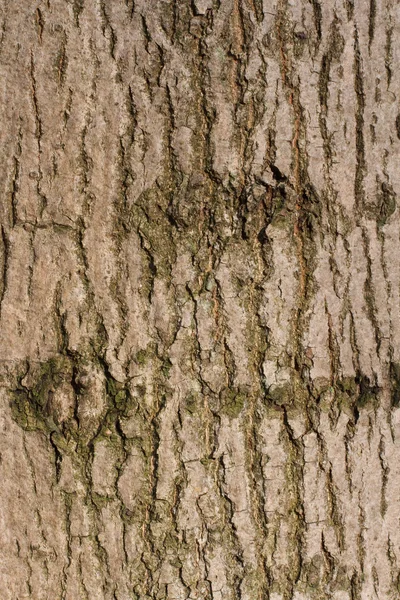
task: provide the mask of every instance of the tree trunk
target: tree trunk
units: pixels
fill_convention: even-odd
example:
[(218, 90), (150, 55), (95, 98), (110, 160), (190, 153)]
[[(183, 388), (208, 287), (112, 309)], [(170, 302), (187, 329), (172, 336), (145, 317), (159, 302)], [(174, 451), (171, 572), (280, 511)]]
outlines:
[(0, 333), (1, 401), (0, 574), (2, 600), (234, 600), (382, 600), (400, 597), (400, 252), (398, 194), (400, 190), (400, 37), (398, 8), (393, 0), (277, 0), (276, 4), (261, 0), (1, 0), (1, 146)]

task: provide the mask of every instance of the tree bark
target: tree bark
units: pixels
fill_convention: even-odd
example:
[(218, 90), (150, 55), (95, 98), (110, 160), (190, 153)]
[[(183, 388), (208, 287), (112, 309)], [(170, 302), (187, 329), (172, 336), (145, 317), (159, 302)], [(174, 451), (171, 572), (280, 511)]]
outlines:
[(400, 35), (398, 9), (394, 0), (277, 0), (274, 4), (264, 0), (1, 0), (0, 74), (1, 78), (0, 400), (0, 574), (2, 600), (196, 600), (348, 600), (397, 599), (400, 593), (400, 240), (399, 236), (400, 146)]

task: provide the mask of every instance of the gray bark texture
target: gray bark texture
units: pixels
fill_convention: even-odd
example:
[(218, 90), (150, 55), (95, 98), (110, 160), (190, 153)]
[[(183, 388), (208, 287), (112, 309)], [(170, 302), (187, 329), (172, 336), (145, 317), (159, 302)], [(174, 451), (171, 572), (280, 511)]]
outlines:
[(6, 600), (393, 600), (400, 598), (400, 156), (400, 10), (394, 0), (0, 0), (0, 173), (0, 598)]

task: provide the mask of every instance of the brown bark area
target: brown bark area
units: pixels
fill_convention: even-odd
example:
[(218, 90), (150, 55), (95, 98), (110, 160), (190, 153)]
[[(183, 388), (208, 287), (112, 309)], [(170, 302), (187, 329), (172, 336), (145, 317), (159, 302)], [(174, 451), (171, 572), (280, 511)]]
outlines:
[(267, 1), (257, 0), (36, 0), (1, 0), (0, 55), (1, 92), (0, 387), (0, 574), (2, 600), (305, 599), (360, 600), (398, 598), (400, 591), (399, 474), (400, 468), (400, 259), (399, 220), (400, 78), (400, 35), (397, 5), (391, 0)]

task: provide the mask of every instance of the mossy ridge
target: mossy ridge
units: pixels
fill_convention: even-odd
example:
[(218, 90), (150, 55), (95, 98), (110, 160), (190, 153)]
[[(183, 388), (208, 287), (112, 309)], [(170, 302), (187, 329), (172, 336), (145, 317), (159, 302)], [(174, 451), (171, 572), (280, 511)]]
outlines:
[(279, 385), (273, 385), (269, 386), (267, 394), (267, 401), (278, 406), (282, 406), (290, 404), (292, 403), (293, 390), (292, 386), (290, 382), (286, 382)]
[(310, 560), (305, 561), (302, 566), (301, 576), (297, 587), (298, 591), (304, 593), (312, 600), (318, 600), (325, 595), (327, 588), (332, 593), (338, 591), (348, 591), (350, 588), (350, 582), (346, 573), (346, 569), (342, 566), (340, 566), (332, 572), (332, 566), (329, 562), (329, 557), (325, 554), (318, 554), (313, 556)]
[[(312, 406), (324, 412), (329, 412), (333, 410), (346, 412), (357, 421), (361, 409), (371, 409), (375, 410), (378, 406), (382, 388), (370, 380), (368, 376), (359, 373), (355, 376), (347, 376), (333, 382), (327, 379), (318, 381), (314, 386), (314, 382), (305, 382), (296, 371), (288, 382), (269, 386), (264, 397), (264, 401), (267, 408), (285, 409), (292, 417), (294, 413), (308, 411)], [(400, 406), (400, 364), (392, 363), (390, 367), (390, 375), (392, 407)]]
[(193, 417), (198, 411), (202, 411), (204, 406), (204, 401), (201, 392), (190, 392), (185, 398), (183, 402), (184, 409)]
[(301, 377), (299, 373), (293, 372), (290, 380), (275, 385), (271, 385), (267, 388), (266, 397), (266, 401), (267, 405), (275, 405), (275, 406), (296, 411), (300, 409), (305, 410), (310, 400), (311, 395), (308, 385)]
[(334, 387), (336, 401), (340, 409), (350, 410), (357, 422), (359, 414), (359, 409), (370, 408), (376, 409), (378, 404), (381, 387), (371, 383), (370, 379), (365, 375), (359, 374), (354, 377), (346, 377), (338, 381)]
[(231, 419), (238, 418), (240, 414), (245, 406), (247, 398), (247, 394), (246, 391), (240, 388), (226, 388), (220, 393), (221, 407), (221, 412), (227, 416)]
[(94, 504), (97, 510), (102, 510), (103, 508), (107, 507), (107, 505), (114, 501), (114, 498), (106, 495), (97, 493), (92, 491), (91, 496), (92, 501)]
[[(379, 405), (382, 388), (375, 383), (371, 382), (368, 376), (359, 373), (355, 376), (346, 376), (333, 382), (326, 379), (324, 385), (312, 387), (312, 394), (315, 404), (321, 412), (329, 413), (329, 416), (333, 423), (336, 423), (341, 413), (345, 413), (356, 425), (362, 411), (376, 411)], [(396, 401), (397, 395), (400, 401), (400, 394), (395, 374), (393, 375), (392, 384), (392, 403)]]
[[(88, 442), (85, 429), (77, 416), (76, 408), (79, 401), (79, 397), (84, 395), (85, 391), (79, 379), (80, 370), (87, 367), (86, 361), (79, 362), (77, 358), (60, 355), (51, 358), (38, 366), (30, 365), (28, 371), (20, 375), (17, 380), (17, 387), (10, 392), (11, 396), (10, 404), (13, 420), (26, 431), (39, 431), (52, 438), (52, 442), (65, 451), (71, 447), (70, 441), (75, 442), (77, 453), (86, 454)], [(103, 369), (105, 377), (106, 405), (105, 413), (90, 442), (102, 436), (106, 428), (115, 432), (115, 426), (118, 419), (129, 414), (136, 401), (132, 398), (126, 385), (118, 382), (110, 374), (103, 364)], [(59, 387), (65, 383), (71, 384), (75, 398), (74, 415), (60, 423), (51, 404), (52, 397)], [(26, 382), (27, 376), (32, 382)], [(97, 367), (102, 364), (97, 362)]]
[[(28, 373), (24, 373), (18, 377), (17, 388), (11, 392), (12, 396), (11, 405), (12, 416), (15, 422), (27, 431), (33, 431), (37, 430), (49, 434), (54, 431), (60, 432), (58, 424), (54, 422), (54, 418), (49, 409), (49, 401), (56, 388), (64, 381), (72, 377), (72, 366), (66, 357), (54, 357), (41, 364), (37, 373), (34, 377), (34, 383), (27, 388), (22, 381)], [(27, 372), (30, 373), (31, 367)]]
[[(103, 509), (116, 499), (120, 500), (117, 485), (111, 495), (97, 493), (93, 488), (92, 467), (98, 442), (104, 441), (115, 450), (115, 466), (119, 476), (125, 460), (132, 446), (137, 446), (142, 453), (145, 465), (144, 476), (149, 482), (151, 478), (150, 458), (152, 454), (150, 438), (151, 429), (145, 407), (141, 406), (140, 399), (131, 395), (127, 383), (118, 382), (109, 372), (105, 363), (98, 361), (87, 362), (65, 355), (54, 357), (34, 368), (20, 375), (17, 386), (11, 393), (10, 405), (13, 419), (24, 431), (43, 433), (55, 451), (56, 480), (60, 479), (60, 467), (65, 456), (70, 456), (75, 467), (77, 476), (86, 490), (84, 502), (91, 517), (91, 529), (95, 539), (98, 529), (98, 520)], [(85, 389), (80, 383), (80, 374), (85, 373), (90, 366), (95, 370), (102, 372), (106, 405), (93, 429), (91, 422), (87, 427), (79, 420), (78, 413), (79, 397), (84, 395)], [(67, 383), (72, 386), (75, 396), (75, 414), (67, 421), (58, 423), (50, 408), (49, 395)], [(147, 508), (150, 501), (150, 491), (142, 494), (141, 501), (135, 508), (134, 512), (128, 510), (122, 503), (120, 510), (121, 518), (125, 524), (145, 521)], [(126, 436), (122, 424), (123, 419), (132, 417), (134, 413), (141, 422), (140, 428), (143, 433), (140, 438), (132, 439)]]

